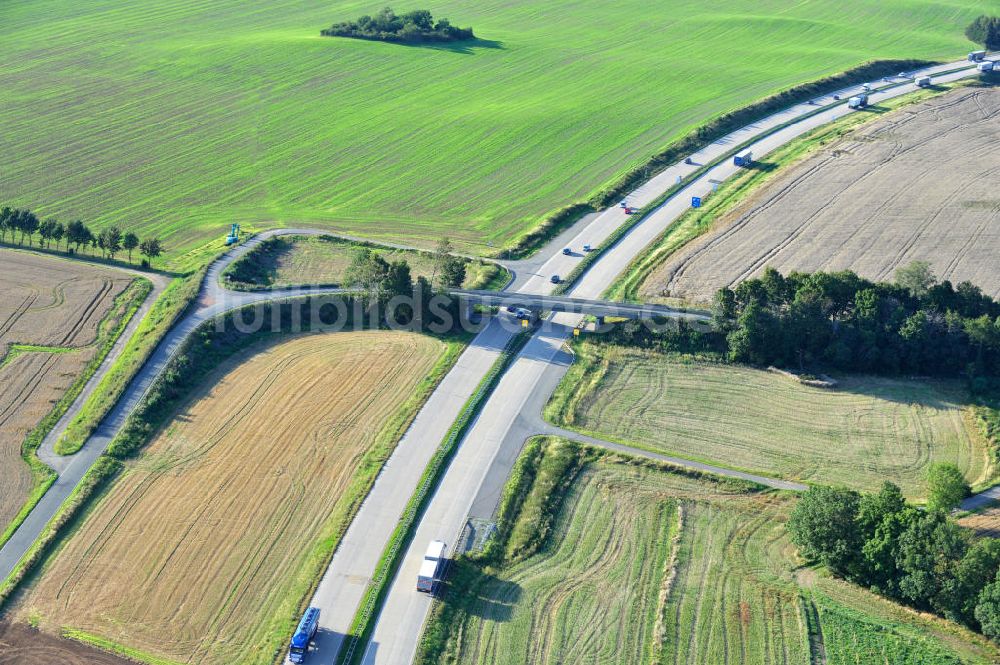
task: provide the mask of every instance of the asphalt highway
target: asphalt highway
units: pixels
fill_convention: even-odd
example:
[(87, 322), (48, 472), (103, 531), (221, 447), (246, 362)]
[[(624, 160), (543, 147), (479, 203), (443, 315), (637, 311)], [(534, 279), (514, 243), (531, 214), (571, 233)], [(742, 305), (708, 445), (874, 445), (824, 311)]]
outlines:
[[(428, 541), (441, 538), (452, 546), (473, 510), (486, 515), (491, 513), (521, 444), (543, 424), (535, 420), (568, 360), (563, 343), (580, 320), (580, 314), (562, 313), (552, 315), (540, 331), (532, 337), (504, 376), (470, 429), (431, 500), (381, 610), (371, 643), (363, 646), (366, 663), (410, 664), (432, 599), (415, 591), (415, 573)], [(322, 609), (320, 632), (309, 663), (334, 663), (361, 598), (385, 546), (426, 465), (459, 412), (515, 332), (494, 320), (476, 337), (426, 403), (390, 457), (337, 550), (312, 602)], [(685, 188), (654, 211), (644, 211), (644, 219), (598, 259), (571, 290), (571, 297), (596, 301), (635, 257), (690, 206), (691, 196), (707, 196), (715, 183), (738, 171), (729, 159), (694, 178), (699, 165), (709, 163), (738, 145), (798, 119), (749, 146), (757, 159), (800, 135), (849, 112), (843, 104), (822, 108), (835, 102), (830, 96), (815, 99), (819, 105), (799, 104), (739, 130), (691, 155), (694, 165), (681, 162), (671, 166), (626, 197), (631, 207), (646, 207), (681, 178)], [(278, 300), (304, 294), (335, 293), (337, 288), (236, 293), (223, 288), (218, 280), (225, 267), (266, 238), (281, 233), (316, 234), (325, 232), (308, 229), (284, 229), (264, 233), (226, 253), (210, 266), (193, 310), (170, 330), (80, 453), (68, 458), (52, 458), (51, 443), (63, 427), (56, 427), (42, 454), (58, 468), (60, 477), (0, 552), (0, 578), (6, 577), (98, 456), (106, 447), (186, 338), (200, 324), (224, 312), (252, 303)], [(551, 275), (568, 275), (580, 259), (583, 243), (596, 247), (628, 219), (620, 207), (587, 216), (550, 244), (535, 259), (511, 264), (516, 273), (515, 292), (539, 297), (552, 293)], [(873, 103), (913, 91), (912, 83), (873, 93)], [(950, 63), (922, 72), (933, 76), (968, 63)], [(967, 70), (936, 77), (938, 84), (974, 74)], [(858, 91), (857, 87), (836, 92), (845, 99)], [(578, 251), (569, 256), (560, 253), (563, 245)], [(94, 386), (110, 361), (95, 378)]]
[[(426, 510), (386, 598), (363, 659), (365, 665), (407, 665), (412, 661), (432, 598), (415, 590), (416, 574), (428, 542), (439, 538), (454, 547), (478, 499), (483, 513), (499, 494), (497, 485), (505, 480), (528, 431), (516, 429), (523, 413), (539, 413), (549, 395), (537, 389), (556, 360), (567, 337), (580, 320), (577, 314), (554, 314), (549, 325), (531, 339), (499, 383), (461, 445)], [(598, 299), (630, 262), (691, 205), (691, 196), (710, 196), (714, 182), (723, 181), (738, 171), (729, 158), (693, 179), (697, 165), (710, 163), (737, 146), (763, 134), (767, 134), (746, 148), (758, 159), (795, 138), (852, 111), (828, 96), (815, 99), (818, 105), (799, 104), (736, 131), (691, 156), (695, 166), (681, 162), (670, 167), (625, 198), (630, 206), (645, 207), (674, 185), (679, 176), (687, 186), (647, 216), (597, 260), (568, 294), (574, 297)], [(615, 207), (596, 216), (567, 244), (572, 250), (586, 244), (597, 246), (627, 219), (622, 209)], [(540, 294), (551, 293), (551, 274), (568, 275), (578, 257), (555, 254), (524, 281), (518, 292)], [(881, 85), (871, 96), (872, 104), (916, 90), (915, 84)], [(936, 84), (974, 75), (975, 70), (966, 69), (934, 78)], [(954, 63), (931, 68), (920, 73), (933, 76), (970, 63)], [(857, 86), (833, 93), (845, 99), (861, 90)], [(378, 523), (363, 523), (366, 534), (382, 528)], [(328, 652), (315, 662), (333, 663)], [(774, 131), (799, 117), (800, 121)]]

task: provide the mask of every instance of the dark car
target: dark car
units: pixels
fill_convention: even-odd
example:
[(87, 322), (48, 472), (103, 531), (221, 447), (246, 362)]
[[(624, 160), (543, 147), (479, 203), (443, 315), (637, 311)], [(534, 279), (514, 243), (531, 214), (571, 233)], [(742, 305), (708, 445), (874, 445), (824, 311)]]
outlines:
[(561, 283), (561, 279), (559, 275), (553, 275), (550, 279), (551, 283), (555, 284), (559, 284)]

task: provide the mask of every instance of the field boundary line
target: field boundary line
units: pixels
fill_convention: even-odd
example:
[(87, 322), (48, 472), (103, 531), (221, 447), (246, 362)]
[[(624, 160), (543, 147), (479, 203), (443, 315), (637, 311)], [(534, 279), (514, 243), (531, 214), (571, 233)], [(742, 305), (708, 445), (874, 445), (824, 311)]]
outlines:
[[(0, 535), (0, 549), (10, 539), (58, 478), (58, 473), (38, 456), (38, 449), (63, 417), (86, 390), (87, 386), (98, 374), (104, 362), (147, 300), (156, 296), (154, 284), (146, 277), (135, 275), (123, 291), (115, 298), (107, 314), (98, 324), (97, 338), (92, 345), (77, 347), (42, 346), (11, 344), (8, 353), (0, 363), (0, 368), (16, 357), (18, 346), (25, 352), (60, 353), (71, 353), (90, 347), (98, 351), (62, 396), (21, 442), (21, 456), (31, 471), (36, 484), (17, 514)], [(105, 340), (100, 340), (100, 329), (115, 312), (116, 306), (126, 306), (114, 330), (110, 332)]]
[[(838, 107), (847, 105), (848, 100), (842, 99), (833, 103), (817, 107), (813, 110), (786, 121), (753, 136), (701, 166), (678, 183), (671, 186), (642, 209), (642, 214), (632, 216), (582, 259), (554, 290), (552, 294), (561, 295), (570, 290), (575, 284), (597, 261), (602, 254), (613, 247), (633, 229), (646, 220), (680, 192), (715, 168), (749, 147), (787, 128)], [(894, 83), (878, 88), (875, 92), (887, 91), (912, 83), (909, 80)], [(943, 76), (972, 68), (970, 67), (957, 67), (957, 68), (935, 73), (935, 76)]]

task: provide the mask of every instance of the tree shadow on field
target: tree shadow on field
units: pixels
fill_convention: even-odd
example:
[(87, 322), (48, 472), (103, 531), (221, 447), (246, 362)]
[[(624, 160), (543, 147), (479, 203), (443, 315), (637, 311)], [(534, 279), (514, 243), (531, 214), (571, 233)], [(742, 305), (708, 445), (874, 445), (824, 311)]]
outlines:
[(412, 48), (444, 51), (448, 51), (460, 54), (473, 55), (477, 49), (500, 50), (506, 49), (501, 41), (491, 40), (475, 38), (475, 39), (457, 42), (416, 42), (412, 43), (398, 42), (386, 42), (394, 45)]
[(749, 165), (743, 168), (750, 170), (764, 172), (771, 172), (780, 167), (777, 163), (771, 162), (754, 161)]
[(832, 391), (859, 395), (892, 403), (923, 407), (938, 410), (961, 409), (969, 403), (969, 396), (959, 380), (940, 379), (924, 377), (893, 377), (870, 375), (849, 374), (845, 375), (839, 374), (835, 376), (838, 383)]
[(517, 583), (499, 578), (483, 571), (475, 564), (461, 559), (451, 561), (451, 571), (446, 579), (439, 584), (435, 595), (442, 603), (458, 605), (470, 615), (494, 622), (510, 622), (514, 609), (522, 595), (522, 588)]

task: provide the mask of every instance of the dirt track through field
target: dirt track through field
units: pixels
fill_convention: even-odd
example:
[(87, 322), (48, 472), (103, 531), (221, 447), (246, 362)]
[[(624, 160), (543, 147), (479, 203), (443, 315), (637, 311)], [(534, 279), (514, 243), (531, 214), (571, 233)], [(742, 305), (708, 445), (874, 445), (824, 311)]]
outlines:
[[(0, 532), (14, 518), (33, 487), (32, 473), (21, 458), (21, 446), (28, 433), (48, 414), (95, 354), (98, 327), (111, 308), (115, 299), (133, 281), (131, 276), (82, 263), (56, 259), (23, 252), (0, 250)], [(72, 348), (71, 352), (12, 351), (14, 345)]]
[(902, 110), (859, 129), (798, 164), (716, 222), (715, 230), (682, 250), (649, 275), (640, 290), (643, 298), (668, 297), (697, 302), (708, 302), (717, 289), (760, 274), (769, 265), (783, 272), (851, 269), (870, 279), (891, 280), (896, 268), (915, 260), (929, 260), (938, 276), (956, 283), (969, 280), (994, 297), (1000, 296), (1000, 191), (996, 185), (1000, 176), (1000, 88), (964, 88)]
[(266, 347), (224, 365), (199, 388), (188, 405), (105, 495), (20, 606), (23, 618), (38, 610), (49, 630), (67, 625), (172, 661), (198, 663), (271, 662), (266, 638), (273, 623), (296, 612), (305, 581), (315, 572), (308, 566), (320, 541), (330, 533), (363, 456), (444, 351), (444, 344), (430, 337), (394, 332), (364, 332), (305, 336)]

